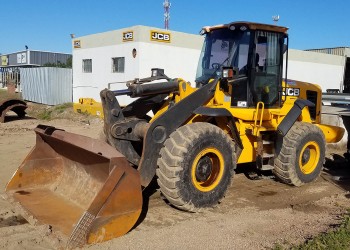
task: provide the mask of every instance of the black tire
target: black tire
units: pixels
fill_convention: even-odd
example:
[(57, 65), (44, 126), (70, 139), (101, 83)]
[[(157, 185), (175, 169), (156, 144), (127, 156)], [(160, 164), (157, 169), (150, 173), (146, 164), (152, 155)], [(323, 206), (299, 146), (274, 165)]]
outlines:
[(234, 144), (230, 137), (223, 132), (220, 128), (208, 123), (197, 122), (199, 123), (187, 124), (175, 130), (165, 142), (163, 147), (160, 152), (160, 157), (157, 162), (158, 166), (157, 173), (159, 186), (162, 193), (172, 205), (182, 210), (195, 212), (205, 208), (216, 206), (224, 196), (231, 182), (236, 164), (236, 157)]
[(325, 158), (325, 140), (323, 132), (316, 126), (310, 123), (296, 122), (295, 123), (288, 132), (286, 136), (278, 140), (276, 150), (276, 156), (274, 167), (274, 173), (278, 179), (284, 183), (296, 186), (300, 186), (306, 183), (316, 180), (322, 171)]

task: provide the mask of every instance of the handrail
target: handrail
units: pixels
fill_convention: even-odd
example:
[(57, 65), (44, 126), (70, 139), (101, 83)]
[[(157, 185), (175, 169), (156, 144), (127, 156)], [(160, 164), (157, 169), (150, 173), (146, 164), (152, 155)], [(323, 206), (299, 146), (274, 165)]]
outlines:
[[(254, 123), (254, 129), (253, 133), (256, 137), (258, 135), (259, 129), (257, 128), (261, 127), (263, 118), (264, 108), (264, 103), (262, 102), (258, 102), (257, 105), (255, 114)], [(259, 123), (259, 124), (257, 127), (258, 119), (259, 110), (261, 110), (260, 118)], [(260, 107), (261, 105), (261, 109)]]

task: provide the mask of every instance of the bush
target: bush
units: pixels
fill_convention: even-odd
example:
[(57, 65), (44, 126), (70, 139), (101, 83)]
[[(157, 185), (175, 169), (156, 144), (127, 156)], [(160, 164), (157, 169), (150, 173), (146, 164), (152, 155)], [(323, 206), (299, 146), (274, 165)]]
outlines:
[(325, 233), (319, 235), (309, 240), (304, 243), (297, 246), (285, 247), (279, 244), (276, 244), (273, 249), (276, 250), (288, 249), (295, 250), (325, 250), (329, 249), (336, 250), (343, 250), (350, 249), (350, 209), (344, 217), (342, 223), (335, 229)]
[(50, 120), (60, 118), (68, 118), (66, 119), (72, 118), (73, 115), (74, 117), (73, 104), (71, 103), (65, 103), (58, 105), (54, 106), (50, 106), (40, 105), (36, 104), (27, 109), (27, 113), (31, 116), (37, 119), (44, 120)]

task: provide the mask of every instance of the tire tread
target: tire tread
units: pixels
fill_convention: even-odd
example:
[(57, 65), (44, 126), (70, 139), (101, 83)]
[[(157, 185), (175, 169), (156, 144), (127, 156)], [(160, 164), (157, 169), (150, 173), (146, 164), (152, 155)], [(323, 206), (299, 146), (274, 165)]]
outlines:
[[(171, 134), (164, 144), (164, 146), (160, 152), (160, 157), (157, 162), (158, 166), (156, 173), (158, 177), (157, 181), (160, 187), (161, 192), (170, 203), (176, 207), (182, 210), (194, 212), (196, 211), (200, 211), (204, 208), (197, 207), (190, 201), (186, 201), (181, 197), (179, 187), (182, 181), (179, 177), (182, 170), (181, 161), (188, 152), (188, 148), (190, 148), (196, 138), (209, 133), (216, 133), (226, 139), (227, 146), (229, 144), (233, 153), (232, 158), (235, 167), (235, 146), (232, 140), (220, 128), (208, 123), (199, 122), (197, 123), (188, 124), (179, 128)], [(232, 177), (234, 172), (234, 168), (229, 170), (231, 176), (229, 186), (232, 184)]]
[(274, 167), (273, 171), (275, 175), (281, 182), (292, 185), (296, 186), (300, 186), (305, 183), (298, 177), (296, 170), (297, 166), (293, 166), (297, 159), (296, 150), (298, 146), (301, 139), (309, 133), (314, 133), (322, 135), (323, 145), (320, 146), (324, 147), (325, 141), (324, 136), (321, 130), (316, 126), (310, 123), (302, 122), (295, 122), (295, 123), (287, 134), (283, 139), (283, 141), (280, 152), (275, 160)]

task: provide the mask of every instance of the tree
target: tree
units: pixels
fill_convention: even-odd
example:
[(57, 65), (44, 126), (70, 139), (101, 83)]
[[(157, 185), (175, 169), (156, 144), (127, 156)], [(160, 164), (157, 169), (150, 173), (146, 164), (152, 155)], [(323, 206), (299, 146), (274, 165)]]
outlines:
[(67, 58), (66, 63), (62, 63), (59, 61), (56, 62), (58, 63), (47, 63), (43, 64), (43, 67), (51, 67), (66, 68), (72, 68), (72, 56), (71, 56)]

